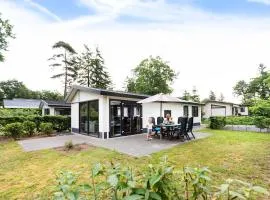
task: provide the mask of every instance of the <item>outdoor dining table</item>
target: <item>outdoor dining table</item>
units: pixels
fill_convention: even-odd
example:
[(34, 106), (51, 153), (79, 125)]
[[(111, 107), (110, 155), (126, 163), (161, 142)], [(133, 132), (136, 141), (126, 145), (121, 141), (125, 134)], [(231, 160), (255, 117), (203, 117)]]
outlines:
[(164, 131), (168, 131), (170, 136), (172, 136), (174, 132), (175, 128), (178, 128), (182, 125), (180, 124), (158, 124), (160, 125), (156, 125), (155, 127), (159, 127), (160, 129), (160, 138), (161, 140), (164, 135)]

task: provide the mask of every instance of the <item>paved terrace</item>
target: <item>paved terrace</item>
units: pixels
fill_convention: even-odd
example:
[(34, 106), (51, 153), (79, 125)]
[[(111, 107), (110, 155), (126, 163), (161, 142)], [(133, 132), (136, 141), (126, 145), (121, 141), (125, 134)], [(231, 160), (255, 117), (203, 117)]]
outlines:
[(65, 142), (72, 140), (73, 144), (80, 144), (84, 143), (98, 147), (102, 147), (122, 153), (137, 157), (146, 156), (151, 154), (162, 150), (171, 148), (177, 145), (181, 145), (187, 142), (192, 142), (210, 136), (210, 134), (206, 133), (202, 133), (196, 132), (195, 135), (196, 139), (194, 140), (182, 142), (179, 140), (158, 139), (158, 138), (148, 141), (146, 140), (146, 136), (143, 134), (134, 135), (115, 138), (111, 138), (106, 140), (95, 138), (78, 134), (60, 136), (32, 139), (17, 141), (22, 147), (25, 151), (33, 151), (47, 149), (64, 146)]

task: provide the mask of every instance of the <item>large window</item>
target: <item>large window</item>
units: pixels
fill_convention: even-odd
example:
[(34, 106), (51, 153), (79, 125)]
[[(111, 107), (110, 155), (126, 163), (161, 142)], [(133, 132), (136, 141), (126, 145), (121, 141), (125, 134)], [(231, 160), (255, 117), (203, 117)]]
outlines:
[(189, 115), (189, 111), (188, 106), (184, 106), (183, 109), (183, 113), (184, 117), (188, 117)]
[(245, 107), (241, 107), (240, 110), (240, 112), (245, 112)]
[(198, 117), (198, 106), (192, 106), (192, 117)]
[(80, 133), (86, 134), (90, 135), (89, 134), (93, 135), (98, 136), (99, 132), (99, 104), (98, 100), (93, 100), (95, 101), (92, 101), (80, 103), (80, 118), (79, 116), (80, 124)]
[(45, 116), (46, 115), (50, 115), (50, 109), (49, 108), (45, 108), (44, 111)]
[(166, 116), (168, 113), (171, 117), (172, 115), (171, 114), (171, 110), (164, 110), (164, 118), (166, 118)]

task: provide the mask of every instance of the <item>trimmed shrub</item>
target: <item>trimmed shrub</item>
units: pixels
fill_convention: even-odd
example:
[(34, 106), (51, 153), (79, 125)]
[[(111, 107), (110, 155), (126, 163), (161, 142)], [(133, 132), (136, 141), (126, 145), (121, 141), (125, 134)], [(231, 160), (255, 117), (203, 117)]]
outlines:
[(43, 123), (52, 123), (53, 125), (53, 129), (59, 132), (69, 130), (71, 126), (71, 118), (67, 116), (42, 116), (32, 115), (34, 116), (30, 116), (24, 117), (26, 116), (8, 117), (0, 117), (0, 125), (5, 126), (8, 124), (18, 122), (22, 123), (26, 121), (30, 121), (35, 123), (37, 131), (40, 131), (40, 124)]
[(10, 136), (15, 139), (16, 139), (22, 135), (23, 133), (23, 127), (22, 123), (17, 122), (15, 123), (7, 124), (4, 129), (4, 130), (6, 134), (6, 136)]
[(226, 126), (226, 121), (225, 117), (210, 117), (210, 128), (213, 129), (220, 129), (224, 128), (225, 124)]
[(41, 122), (40, 127), (41, 132), (47, 135), (51, 135), (53, 132), (53, 124), (51, 123), (42, 123)]
[(15, 117), (22, 116), (26, 117), (30, 115), (41, 115), (41, 109), (37, 109), (23, 108), (11, 108), (13, 109), (7, 108), (3, 108), (1, 109), (0, 110), (0, 116), (9, 117)]
[(34, 132), (35, 132), (36, 124), (34, 122), (30, 121), (26, 121), (24, 122), (23, 123), (23, 127), (26, 135), (29, 136), (33, 136)]
[(246, 116), (228, 116), (230, 117), (226, 117), (226, 124), (231, 125), (254, 125), (254, 118), (256, 117)]

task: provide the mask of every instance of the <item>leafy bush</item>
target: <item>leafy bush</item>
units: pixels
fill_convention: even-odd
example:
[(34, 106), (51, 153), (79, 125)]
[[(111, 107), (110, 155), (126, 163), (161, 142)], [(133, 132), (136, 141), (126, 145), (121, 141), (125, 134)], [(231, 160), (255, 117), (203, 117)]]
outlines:
[(23, 131), (23, 127), (22, 123), (17, 122), (15, 123), (7, 124), (4, 129), (4, 130), (6, 134), (6, 136), (10, 136), (15, 139), (16, 139), (22, 135)]
[(23, 121), (23, 127), (25, 132), (27, 136), (33, 136), (34, 132), (35, 132), (36, 124), (33, 122), (29, 121), (25, 121), (24, 123)]
[(74, 144), (73, 144), (72, 140), (65, 142), (65, 148), (66, 150), (70, 150), (74, 148)]
[(250, 111), (252, 115), (257, 116), (259, 116), (270, 117), (270, 100), (257, 100), (254, 106), (250, 107)]
[(62, 131), (69, 130), (71, 126), (71, 118), (67, 116), (41, 116), (33, 115), (31, 116), (23, 116), (5, 117), (0, 116), (0, 125), (4, 126), (8, 124), (18, 122), (22, 123), (26, 121), (30, 121), (35, 123), (37, 131), (40, 131), (40, 124), (43, 123), (52, 123), (53, 125), (53, 129), (58, 131), (58, 132)]
[(13, 109), (7, 108), (3, 108), (1, 109), (0, 110), (0, 116), (5, 117), (15, 117), (22, 116), (26, 117), (32, 115), (41, 115), (41, 109), (37, 109), (21, 108), (11, 108)]
[(226, 124), (226, 118), (224, 117), (210, 117), (210, 128), (213, 129), (222, 129)]
[(41, 132), (46, 134), (47, 135), (51, 135), (53, 132), (53, 124), (51, 123), (42, 123), (41, 122), (40, 127)]
[(226, 117), (226, 124), (231, 125), (254, 125), (254, 118), (256, 117), (246, 116), (228, 116), (230, 117)]
[(137, 172), (129, 168), (124, 168), (117, 164), (112, 163), (108, 166), (105, 166), (99, 163), (92, 168), (89, 183), (77, 185), (78, 177), (71, 172), (61, 172), (57, 179), (57, 187), (54, 196), (54, 200), (71, 199), (77, 200), (80, 199), (93, 199), (97, 200), (102, 199), (127, 200), (161, 200), (166, 199), (170, 200), (183, 199), (187, 200), (196, 199), (226, 199), (230, 200), (235, 199), (254, 199), (260, 195), (269, 195), (269, 193), (266, 189), (238, 180), (229, 179), (223, 184), (217, 187), (212, 184), (209, 174), (212, 172), (207, 168), (192, 168), (186, 167), (182, 170), (176, 169), (172, 166), (169, 165), (166, 158), (158, 165), (149, 165), (146, 171)]

